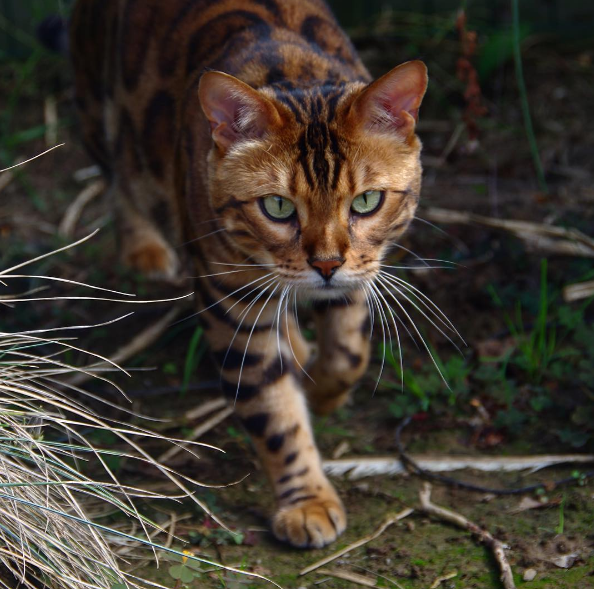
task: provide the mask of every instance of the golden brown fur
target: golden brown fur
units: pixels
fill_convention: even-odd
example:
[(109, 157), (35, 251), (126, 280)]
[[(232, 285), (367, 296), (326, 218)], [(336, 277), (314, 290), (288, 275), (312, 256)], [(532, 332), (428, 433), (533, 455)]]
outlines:
[[(201, 277), (197, 283), (199, 306), (213, 353), (221, 365), (223, 389), (233, 400), (273, 485), (278, 504), (272, 527), (278, 537), (297, 546), (324, 546), (344, 530), (347, 521), (340, 499), (324, 475), (307, 416), (306, 402), (323, 414), (339, 406), (366, 369), (369, 357), (369, 326), (368, 299), (383, 256), (412, 220), (420, 188), (420, 143), (413, 130), (426, 83), (425, 67), (417, 61), (402, 65), (370, 85), (369, 75), (323, 1), (319, 0), (79, 0), (72, 19), (72, 49), (84, 141), (103, 168), (115, 197), (124, 260), (148, 274), (174, 279), (181, 266), (174, 246), (191, 241), (187, 254)], [(318, 355), (313, 360), (289, 310), (300, 299), (314, 300), (319, 343)], [(358, 213), (353, 199), (364, 194), (378, 204), (373, 211)], [(269, 203), (295, 209), (287, 219), (273, 218), (266, 207)]]

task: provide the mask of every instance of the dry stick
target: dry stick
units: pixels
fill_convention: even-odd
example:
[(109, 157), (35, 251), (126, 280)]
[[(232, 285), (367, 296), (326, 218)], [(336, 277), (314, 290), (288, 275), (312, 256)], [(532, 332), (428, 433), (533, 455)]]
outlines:
[[(188, 442), (196, 440), (215, 427), (233, 413), (233, 407), (225, 407), (223, 410), (217, 413), (205, 422), (197, 426), (189, 435), (185, 436)], [(157, 458), (157, 462), (164, 464), (179, 453), (180, 451), (189, 449), (187, 444), (180, 444), (171, 447), (165, 452)]]
[(563, 288), (563, 298), (565, 302), (571, 302), (594, 296), (594, 281), (588, 281), (586, 282), (569, 285)]
[(95, 198), (104, 192), (106, 185), (103, 180), (97, 180), (84, 188), (69, 206), (59, 226), (58, 230), (59, 234), (67, 238), (71, 237), (74, 233), (76, 225), (85, 207)]
[(325, 565), (355, 549), (360, 547), (366, 544), (382, 535), (386, 529), (395, 523), (409, 516), (414, 510), (411, 508), (407, 508), (397, 514), (387, 517), (381, 525), (373, 533), (362, 538), (333, 554), (320, 560), (309, 566), (303, 569), (299, 572), (299, 576), (305, 575)]
[(441, 576), (435, 579), (435, 580), (430, 587), (430, 589), (437, 589), (443, 582), (451, 579), (456, 577), (459, 574), (456, 572), (452, 572)]
[(410, 470), (409, 465), (420, 475), (424, 472), (435, 473), (471, 469), (487, 472), (512, 472), (526, 470), (534, 471), (560, 464), (585, 464), (594, 463), (594, 454), (522, 456), (462, 456), (418, 454), (407, 455), (404, 459), (386, 456), (347, 457), (323, 461), (323, 471), (332, 476), (341, 476), (348, 475), (349, 481), (369, 476), (386, 475), (397, 475), (408, 474)]
[[(125, 345), (113, 354), (109, 359), (116, 364), (121, 364), (136, 354), (149, 346), (159, 338), (186, 307), (186, 305), (176, 305), (165, 315), (158, 321), (141, 332)], [(65, 379), (66, 384), (77, 386), (92, 378), (94, 370), (108, 365), (100, 362), (81, 369), (86, 371), (85, 373), (75, 374), (71, 379)]]
[[(557, 487), (563, 485), (576, 483), (580, 480), (572, 476), (564, 479), (547, 482), (542, 482), (518, 488), (508, 489), (495, 489), (461, 481), (457, 479), (432, 472), (420, 467), (411, 456), (406, 453), (401, 442), (401, 435), (402, 431), (411, 421), (410, 415), (400, 423), (396, 430), (395, 441), (400, 459), (407, 468), (414, 473), (426, 479), (432, 480), (462, 489), (484, 493), (490, 493), (496, 495), (517, 495), (535, 491), (542, 488), (546, 488), (550, 486)], [(582, 474), (585, 478), (590, 478), (594, 476), (594, 471), (588, 471)], [(591, 462), (593, 457), (590, 455), (584, 455), (585, 461)], [(526, 457), (519, 457), (520, 461), (524, 462)], [(581, 457), (577, 457), (579, 462), (582, 461)], [(543, 460), (551, 457), (542, 457)], [(544, 468), (545, 463), (541, 464)], [(555, 463), (554, 461), (548, 464)]]
[(226, 398), (220, 397), (208, 401), (195, 408), (188, 411), (184, 414), (184, 419), (188, 421), (194, 421), (203, 417), (217, 410), (224, 408), (227, 404)]
[(594, 257), (594, 239), (574, 228), (568, 229), (561, 227), (517, 220), (499, 219), (461, 211), (431, 207), (424, 211), (425, 218), (434, 222), (443, 223), (477, 224), (506, 230), (511, 232), (521, 239), (536, 247), (558, 254)]
[(430, 483), (425, 482), (419, 494), (422, 511), (429, 515), (434, 515), (444, 520), (470, 532), (491, 549), (498, 564), (501, 571), (500, 578), (503, 584), (504, 589), (516, 589), (511, 568), (505, 555), (504, 546), (500, 541), (495, 539), (488, 531), (480, 527), (460, 514), (454, 512), (439, 506), (434, 505), (431, 501), (431, 487)]
[(362, 586), (373, 587), (377, 587), (377, 578), (375, 578), (347, 571), (341, 571), (326, 569), (320, 569), (318, 573), (354, 583)]

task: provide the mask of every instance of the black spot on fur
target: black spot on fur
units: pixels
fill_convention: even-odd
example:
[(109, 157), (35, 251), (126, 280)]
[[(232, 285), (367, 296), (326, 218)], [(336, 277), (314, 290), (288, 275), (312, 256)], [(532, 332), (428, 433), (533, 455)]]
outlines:
[(305, 489), (304, 485), (299, 487), (294, 487), (287, 490), (280, 494), (278, 498), (280, 501), (287, 499), (296, 493)]
[(317, 498), (317, 495), (307, 495), (299, 497), (292, 499), (289, 503), (290, 505), (294, 505), (300, 502), (309, 500)]
[(260, 392), (260, 387), (252, 385), (244, 384), (237, 385), (237, 383), (230, 382), (222, 378), (221, 383), (221, 387), (224, 394), (231, 399), (240, 402), (245, 402), (250, 400), (257, 396)]
[(279, 451), (282, 447), (284, 443), (285, 439), (284, 434), (276, 434), (267, 438), (266, 445), (269, 451), (275, 453)]
[(244, 419), (243, 422), (244, 426), (248, 432), (252, 435), (260, 437), (263, 436), (269, 421), (269, 414), (264, 412), (252, 415)]
[(346, 356), (352, 369), (355, 369), (359, 367), (363, 361), (362, 355), (354, 353), (350, 350), (343, 344), (338, 344), (337, 349), (342, 355)]

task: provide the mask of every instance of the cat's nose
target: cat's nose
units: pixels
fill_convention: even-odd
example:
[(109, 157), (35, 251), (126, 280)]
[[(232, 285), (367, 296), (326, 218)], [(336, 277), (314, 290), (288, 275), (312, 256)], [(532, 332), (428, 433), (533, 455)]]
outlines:
[(344, 258), (322, 259), (310, 258), (308, 262), (325, 280), (329, 280), (333, 275), (338, 268), (344, 264), (345, 260)]

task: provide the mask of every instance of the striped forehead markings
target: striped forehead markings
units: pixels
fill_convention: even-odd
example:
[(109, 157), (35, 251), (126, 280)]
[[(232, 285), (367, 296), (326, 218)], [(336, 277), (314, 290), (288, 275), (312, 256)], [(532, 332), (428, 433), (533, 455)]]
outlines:
[(337, 106), (342, 94), (342, 86), (323, 86), (319, 88), (311, 89), (306, 92), (301, 90), (290, 92), (291, 100), (291, 110), (297, 110), (295, 117), (298, 123), (308, 121), (298, 140), (299, 153), (297, 160), (303, 171), (305, 179), (309, 187), (313, 190), (317, 188), (326, 193), (336, 189), (345, 157), (340, 148), (340, 143), (336, 132), (332, 127), (332, 123), (335, 119)]

